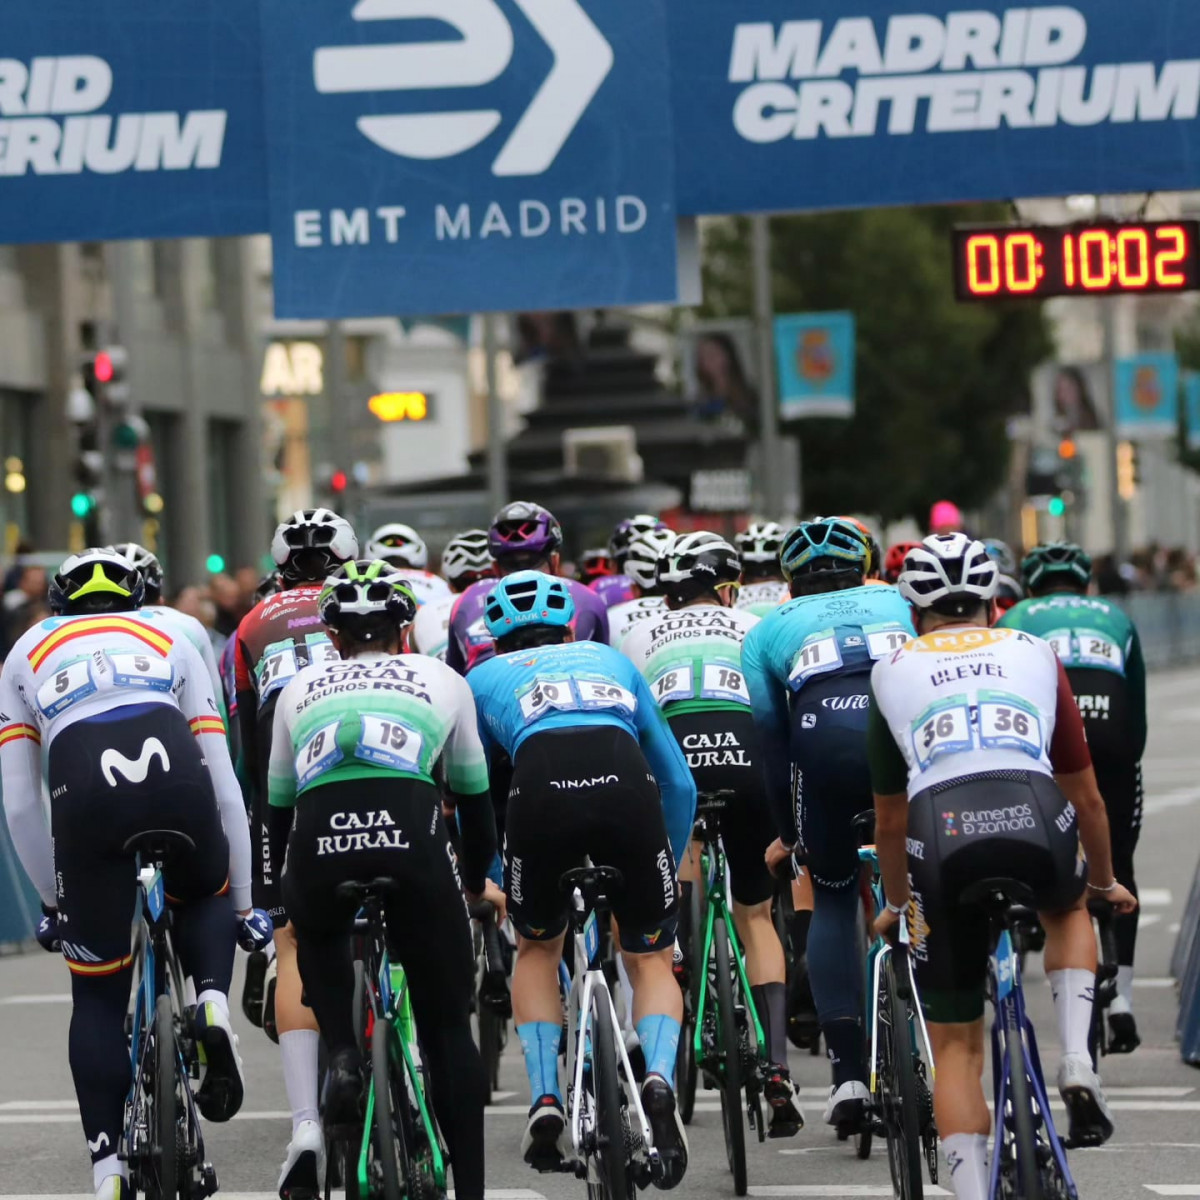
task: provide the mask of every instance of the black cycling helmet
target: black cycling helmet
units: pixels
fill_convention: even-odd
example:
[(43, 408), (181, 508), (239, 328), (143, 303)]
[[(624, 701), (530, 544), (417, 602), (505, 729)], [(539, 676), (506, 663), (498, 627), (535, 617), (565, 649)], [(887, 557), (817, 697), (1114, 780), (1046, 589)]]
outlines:
[(164, 578), (162, 566), (157, 556), (141, 545), (133, 542), (126, 542), (114, 545), (108, 548), (118, 555), (126, 559), (141, 573), (145, 586), (144, 603), (149, 604), (158, 604), (162, 598)]
[(706, 530), (680, 535), (665, 551), (658, 561), (657, 577), (658, 585), (670, 603), (677, 604), (686, 603), (698, 597), (738, 583), (741, 576), (741, 561), (736, 548), (718, 534)]
[(50, 610), (56, 615), (75, 615), (133, 611), (141, 608), (144, 602), (145, 585), (140, 572), (129, 560), (112, 550), (95, 548), (86, 550), (65, 560), (50, 582), (48, 596)]

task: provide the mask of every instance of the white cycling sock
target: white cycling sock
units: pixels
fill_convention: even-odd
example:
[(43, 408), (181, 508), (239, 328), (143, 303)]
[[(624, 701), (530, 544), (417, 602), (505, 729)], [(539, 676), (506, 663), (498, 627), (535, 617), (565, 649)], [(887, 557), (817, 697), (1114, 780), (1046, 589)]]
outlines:
[(1052, 993), (1063, 1054), (1089, 1056), (1088, 1042), (1092, 1016), (1095, 982), (1095, 972), (1079, 968), (1068, 968), (1046, 972)]
[(316, 1030), (300, 1029), (280, 1033), (279, 1042), (282, 1059), (285, 1088), (292, 1115), (293, 1134), (304, 1120), (319, 1121), (318, 1100), (319, 1075), (318, 1056), (320, 1035)]
[(987, 1136), (978, 1134), (958, 1133), (942, 1138), (942, 1148), (950, 1174), (950, 1179), (956, 1200), (988, 1200)]
[(93, 1189), (98, 1191), (105, 1180), (112, 1176), (120, 1176), (127, 1179), (127, 1169), (115, 1152), (93, 1163)]
[(1128, 1013), (1132, 1011), (1134, 966), (1119, 966), (1117, 977), (1117, 995), (1110, 1007), (1109, 1011), (1113, 1013)]
[(215, 1003), (225, 1016), (229, 1017), (229, 1007), (227, 995), (215, 989), (206, 989), (197, 996), (196, 1001), (197, 1007), (209, 1002)]

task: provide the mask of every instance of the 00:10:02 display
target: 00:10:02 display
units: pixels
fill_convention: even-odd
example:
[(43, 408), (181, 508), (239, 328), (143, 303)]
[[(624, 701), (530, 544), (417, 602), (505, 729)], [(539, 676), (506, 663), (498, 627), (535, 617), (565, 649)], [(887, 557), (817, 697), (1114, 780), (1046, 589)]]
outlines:
[[(1118, 230), (1100, 229), (1066, 232), (1048, 240), (1028, 230), (1005, 233), (981, 232), (966, 238), (965, 247), (967, 294), (976, 297), (1118, 291), (1178, 291), (1187, 289), (1191, 283), (1186, 267), (1190, 247), (1187, 230), (1181, 225), (1159, 225), (1149, 229), (1138, 225)], [(1046, 258), (1058, 250), (1057, 279), (1047, 279)]]

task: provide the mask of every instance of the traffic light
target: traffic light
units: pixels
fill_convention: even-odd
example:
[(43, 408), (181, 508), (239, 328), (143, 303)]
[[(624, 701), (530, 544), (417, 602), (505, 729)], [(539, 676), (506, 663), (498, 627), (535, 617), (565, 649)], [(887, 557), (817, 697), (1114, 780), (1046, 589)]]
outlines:
[(343, 496), (347, 489), (348, 485), (348, 477), (345, 471), (339, 469), (332, 472), (330, 479), (330, 489), (333, 494), (338, 497)]
[(70, 503), (72, 512), (76, 519), (83, 521), (92, 515), (95, 510), (96, 504), (94, 496), (86, 492), (77, 492), (72, 495)]
[(1124, 441), (1117, 444), (1117, 485), (1118, 493), (1122, 499), (1127, 501), (1135, 498), (1140, 482), (1140, 466), (1137, 445), (1132, 442)]
[(1047, 509), (1049, 515), (1056, 517), (1060, 517), (1064, 515), (1066, 510), (1066, 504), (1065, 499), (1061, 496), (1052, 496), (1048, 502)]

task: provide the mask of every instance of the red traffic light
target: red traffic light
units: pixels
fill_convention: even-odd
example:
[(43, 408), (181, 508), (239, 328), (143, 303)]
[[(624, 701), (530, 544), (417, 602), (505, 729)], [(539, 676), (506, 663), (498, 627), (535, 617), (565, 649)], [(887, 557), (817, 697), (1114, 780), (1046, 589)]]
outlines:
[(346, 491), (348, 484), (348, 478), (347, 473), (341, 470), (333, 471), (330, 480), (330, 485), (332, 492), (340, 495)]
[(111, 383), (115, 375), (115, 366), (111, 355), (105, 350), (96, 355), (93, 365), (94, 375), (97, 381), (103, 384)]

